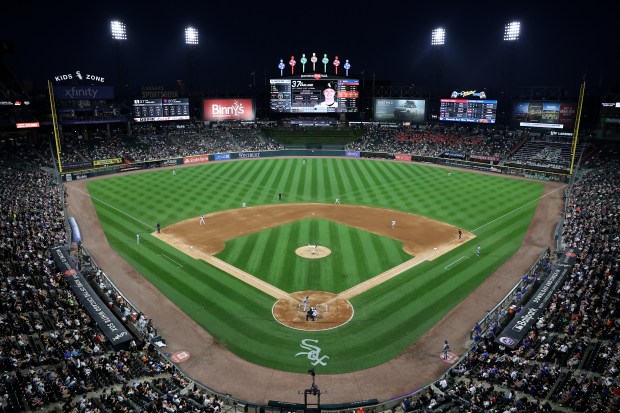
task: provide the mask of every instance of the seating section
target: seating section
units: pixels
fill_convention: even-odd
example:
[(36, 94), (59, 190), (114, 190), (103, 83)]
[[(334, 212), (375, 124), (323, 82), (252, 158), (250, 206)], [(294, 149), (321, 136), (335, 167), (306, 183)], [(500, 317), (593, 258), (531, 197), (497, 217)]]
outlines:
[[(565, 172), (570, 169), (572, 158), (572, 142), (556, 142), (538, 141), (532, 140), (522, 145), (516, 153), (512, 154), (505, 164), (512, 166), (527, 168), (549, 170), (554, 170), (560, 172)], [(590, 146), (586, 144), (578, 144), (576, 150), (576, 154), (580, 154)]]

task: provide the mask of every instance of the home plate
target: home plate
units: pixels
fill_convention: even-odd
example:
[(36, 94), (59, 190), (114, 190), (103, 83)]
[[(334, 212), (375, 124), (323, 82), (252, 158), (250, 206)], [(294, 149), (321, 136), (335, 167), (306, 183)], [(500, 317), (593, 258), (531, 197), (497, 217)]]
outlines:
[(446, 363), (451, 364), (455, 363), (458, 359), (458, 356), (454, 353), (450, 351), (449, 350), (447, 357), (447, 359), (444, 359), (444, 354), (442, 351), (439, 356), (442, 361)]

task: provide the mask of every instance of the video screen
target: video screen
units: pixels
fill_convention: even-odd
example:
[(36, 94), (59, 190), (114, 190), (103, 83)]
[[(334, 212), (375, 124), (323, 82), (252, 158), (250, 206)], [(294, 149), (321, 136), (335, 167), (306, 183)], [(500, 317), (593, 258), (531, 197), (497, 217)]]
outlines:
[(344, 78), (316, 78), (312, 75), (302, 75), (302, 77), (294, 79), (270, 79), (270, 107), (272, 111), (283, 113), (331, 113), (358, 112), (359, 88), (359, 80)]
[(554, 129), (560, 129), (570, 131), (574, 129), (576, 119), (577, 107), (577, 103), (569, 102), (523, 101), (514, 103), (511, 118), (511, 127), (528, 127)]
[(163, 99), (137, 99), (133, 101), (133, 107), (134, 121), (139, 122), (159, 121), (182, 120), (190, 120), (189, 109), (189, 102), (188, 98), (165, 98)]
[(440, 99), (439, 121), (467, 122), (480, 123), (487, 123), (492, 124), (496, 123), (497, 111), (497, 100), (481, 100), (459, 99)]
[(426, 100), (410, 99), (380, 98), (376, 98), (374, 102), (374, 121), (395, 121), (418, 122), (424, 122), (426, 117), (425, 111), (426, 105)]

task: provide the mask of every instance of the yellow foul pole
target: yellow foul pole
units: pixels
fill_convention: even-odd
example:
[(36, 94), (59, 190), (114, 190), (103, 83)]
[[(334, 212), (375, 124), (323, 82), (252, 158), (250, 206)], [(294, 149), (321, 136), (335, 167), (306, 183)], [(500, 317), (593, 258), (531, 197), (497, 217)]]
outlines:
[(580, 88), (580, 92), (577, 110), (577, 114), (572, 145), (572, 155), (570, 169), (569, 174), (572, 175), (573, 171), (576, 153), (576, 149), (578, 140), (578, 135), (580, 127), (580, 121), (582, 110), (585, 91), (585, 79)]
[(53, 129), (56, 147), (56, 151), (59, 173), (62, 173), (62, 167), (60, 153), (61, 155), (61, 150), (60, 135), (59, 133), (57, 117), (55, 105), (55, 99), (54, 97), (52, 83), (48, 79), (48, 87), (50, 102), (51, 113), (52, 117)]

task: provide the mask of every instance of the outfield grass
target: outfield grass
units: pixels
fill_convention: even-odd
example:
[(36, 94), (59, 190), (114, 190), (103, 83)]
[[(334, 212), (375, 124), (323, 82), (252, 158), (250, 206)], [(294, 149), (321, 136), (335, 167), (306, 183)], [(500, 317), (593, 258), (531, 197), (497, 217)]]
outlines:
[[(425, 332), (518, 250), (543, 190), (540, 183), (404, 163), (364, 160), (310, 158), (304, 167), (299, 159), (276, 159), (212, 163), (178, 170), (174, 177), (168, 169), (91, 181), (88, 186), (108, 241), (112, 247), (159, 289), (231, 351), (254, 363), (286, 371), (303, 372), (314, 366), (320, 374), (350, 372), (378, 365), (395, 357)], [(271, 315), (274, 298), (203, 262), (188, 257), (150, 235), (158, 221), (163, 226), (211, 212), (239, 207), (245, 201), (249, 206), (280, 203), (276, 195), (281, 192), (286, 194), (286, 202), (333, 202), (338, 195), (343, 203), (386, 208), (423, 215), (473, 232), (478, 238), (431, 262), (426, 262), (352, 299), (355, 315), (349, 323), (334, 330), (306, 332), (290, 329), (276, 322)], [(227, 259), (290, 292), (316, 288), (338, 293), (359, 280), (336, 280), (319, 288), (314, 284), (308, 267), (304, 276), (275, 280), (272, 268), (288, 268), (294, 258), (283, 248), (266, 248), (273, 242), (283, 245), (303, 245), (308, 242), (304, 231), (316, 231), (322, 235), (345, 234), (352, 249), (362, 241), (386, 249), (371, 259), (346, 261), (347, 254), (329, 264), (314, 264), (322, 271), (339, 272), (339, 266), (358, 265), (363, 269), (360, 280), (406, 259), (393, 240), (373, 239), (369, 234), (324, 220), (309, 220), (283, 226), (230, 241), (218, 257)], [(317, 340), (326, 365), (313, 366), (305, 355), (294, 356), (305, 351), (300, 345), (302, 339)], [(483, 256), (475, 257), (475, 247), (480, 242)], [(135, 243), (135, 232), (141, 232), (141, 245)]]

